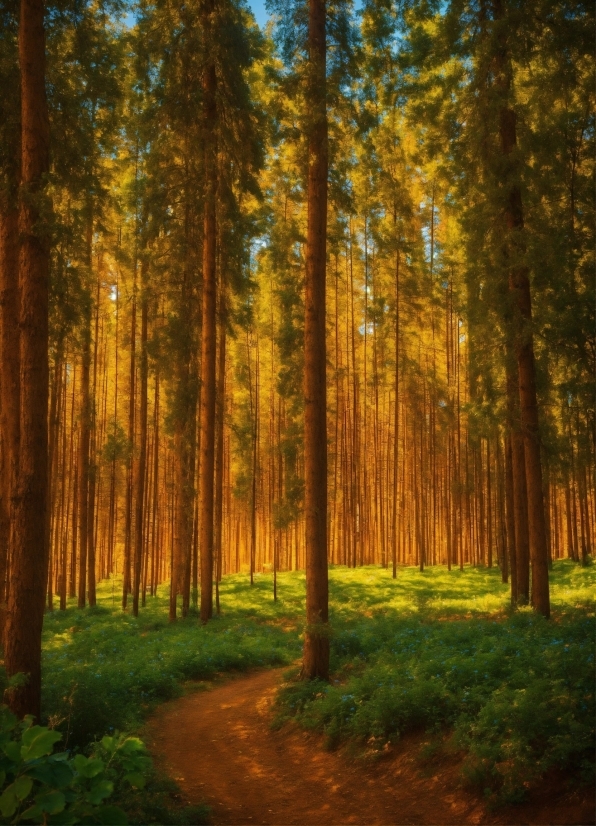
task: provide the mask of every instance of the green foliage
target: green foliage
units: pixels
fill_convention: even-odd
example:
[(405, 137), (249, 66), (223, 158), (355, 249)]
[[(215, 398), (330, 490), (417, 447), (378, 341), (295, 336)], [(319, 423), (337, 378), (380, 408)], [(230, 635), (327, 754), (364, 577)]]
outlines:
[(44, 822), (66, 824), (93, 823), (126, 824), (128, 820), (124, 810), (118, 806), (106, 802), (118, 788), (127, 787), (143, 788), (150, 761), (140, 740), (122, 735), (104, 738), (94, 746), (90, 757), (80, 753), (72, 757), (66, 752), (53, 753), (54, 745), (63, 738), (60, 732), (33, 724), (33, 717), (26, 717), (20, 724), (5, 705), (0, 707), (0, 823)]
[[(501, 802), (519, 799), (527, 785), (553, 767), (590, 775), (594, 750), (594, 613), (589, 606), (589, 591), (578, 593), (595, 580), (592, 570), (583, 577), (567, 563), (558, 563), (552, 601), (558, 608), (551, 623), (527, 610), (511, 615), (503, 613), (484, 616), (473, 608), (474, 598), (469, 597), (465, 619), (461, 619), (451, 604), (458, 590), (463, 608), (473, 572), (452, 576), (452, 595), (443, 588), (434, 596), (418, 583), (418, 611), (387, 609), (367, 618), (353, 617), (336, 629), (332, 642), (332, 668), (337, 676), (331, 686), (323, 683), (291, 684), (281, 696), (280, 717), (295, 715), (303, 726), (324, 731), (331, 746), (346, 738), (357, 738), (381, 747), (411, 730), (453, 730), (451, 745), (466, 752), (463, 774)], [(444, 579), (441, 572), (432, 572), (429, 579), (435, 583)], [(487, 571), (481, 575), (495, 586), (495, 580)], [(411, 583), (416, 575), (406, 575)]]
[[(269, 583), (259, 576), (250, 594), (242, 577), (229, 577), (222, 583), (221, 592), (225, 614), (205, 627), (200, 627), (194, 616), (171, 625), (167, 622), (168, 586), (162, 587), (154, 601), (150, 598), (139, 619), (122, 613), (113, 593), (121, 593), (120, 582), (104, 582), (98, 586), (98, 607), (84, 612), (74, 607), (45, 616), (42, 703), (44, 712), (64, 734), (67, 747), (81, 747), (110, 731), (135, 729), (153, 706), (179, 695), (182, 681), (212, 678), (220, 672), (289, 663), (300, 651), (297, 631), (289, 641), (288, 635), (270, 621), (283, 616), (283, 606), (270, 611), (266, 605)], [(301, 599), (297, 596), (293, 614), (300, 609)], [(296, 580), (291, 592), (300, 592), (300, 582)]]
[[(526, 609), (511, 614), (508, 585), (501, 583), (500, 570), (427, 568), (422, 574), (413, 568), (401, 569), (395, 581), (384, 568), (330, 569), (332, 683), (294, 683), (282, 696), (279, 718), (296, 715), (300, 724), (326, 732), (331, 746), (348, 737), (369, 742), (380, 748), (411, 729), (453, 733), (449, 744), (466, 754), (464, 775), (501, 800), (516, 798), (528, 782), (557, 765), (576, 777), (589, 770), (594, 716), (594, 618), (592, 608), (596, 569), (558, 560), (551, 575), (552, 620), (546, 621)], [(83, 612), (74, 607), (45, 616), (43, 710), (64, 733), (68, 747), (83, 746), (112, 728), (134, 729), (156, 704), (180, 694), (183, 681), (211, 679), (226, 671), (290, 664), (300, 656), (304, 601), (304, 573), (278, 573), (278, 602), (273, 602), (270, 576), (257, 574), (252, 589), (244, 575), (224, 577), (220, 589), (223, 614), (202, 628), (193, 617), (169, 625), (166, 620), (168, 589), (163, 586), (137, 619), (122, 614), (117, 603), (118, 583), (104, 582), (98, 588), (99, 607)], [(166, 822), (168, 792), (155, 777), (136, 793), (123, 778), (114, 797), (127, 812), (136, 811), (135, 822)], [(179, 810), (178, 818), (199, 817)], [(123, 767), (120, 778), (133, 770)]]

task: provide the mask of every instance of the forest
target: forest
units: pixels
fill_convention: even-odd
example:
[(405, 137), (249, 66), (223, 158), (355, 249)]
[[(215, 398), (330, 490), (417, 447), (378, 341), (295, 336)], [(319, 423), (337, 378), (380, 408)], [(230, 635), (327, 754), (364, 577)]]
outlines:
[(291, 0), (94, 0), (0, 0), (0, 667), (0, 823), (327, 824), (594, 824), (595, 682), (596, 373), (594, 4), (580, 0)]

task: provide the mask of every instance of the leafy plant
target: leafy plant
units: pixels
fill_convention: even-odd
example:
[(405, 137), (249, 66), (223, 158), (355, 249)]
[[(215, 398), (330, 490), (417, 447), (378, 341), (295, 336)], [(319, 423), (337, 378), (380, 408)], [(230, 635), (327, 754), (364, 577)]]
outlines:
[[(411, 590), (409, 605), (393, 611), (389, 599), (383, 609), (364, 617), (345, 611), (331, 639), (332, 684), (291, 682), (279, 697), (277, 726), (293, 716), (303, 727), (323, 731), (330, 747), (350, 738), (367, 744), (367, 748), (383, 749), (410, 730), (450, 733), (449, 744), (465, 754), (463, 777), (498, 803), (515, 802), (548, 770), (556, 767), (576, 779), (593, 777), (595, 700), (594, 695), (594, 616), (590, 589), (594, 572), (558, 562), (553, 579), (553, 618), (548, 622), (527, 609), (513, 614), (495, 611), (494, 593), (483, 595), (477, 585), (490, 583), (491, 575), (468, 572), (449, 577), (437, 571), (425, 576), (402, 572)], [(433, 593), (425, 593), (429, 585), (442, 583)]]
[(61, 733), (33, 723), (33, 718), (28, 716), (20, 723), (4, 704), (0, 709), (0, 809), (1, 822), (15, 824), (28, 822), (50, 824), (124, 824), (128, 822), (125, 812), (119, 807), (106, 802), (113, 794), (117, 786), (125, 784), (131, 787), (142, 788), (150, 761), (140, 740), (124, 735), (107, 736), (95, 745), (89, 757), (79, 753), (71, 757), (67, 752), (54, 752), (54, 746), (63, 738)]

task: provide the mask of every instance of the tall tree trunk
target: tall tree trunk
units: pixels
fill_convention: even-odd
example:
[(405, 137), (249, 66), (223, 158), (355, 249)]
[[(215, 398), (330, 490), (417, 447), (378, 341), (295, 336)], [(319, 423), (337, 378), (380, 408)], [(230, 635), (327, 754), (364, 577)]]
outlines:
[[(395, 362), (394, 385), (395, 398), (394, 417), (393, 470), (393, 509), (392, 554), (392, 575), (395, 580), (397, 574), (398, 542), (398, 486), (399, 464), (399, 363), (400, 351), (399, 347), (400, 339), (400, 304), (399, 275), (400, 255), (398, 249), (395, 254)], [(397, 212), (394, 208), (394, 230), (396, 232)]]
[(9, 707), (19, 718), (28, 713), (40, 717), (41, 683), (41, 638), (48, 557), (46, 522), (48, 475), (47, 439), (48, 435), (48, 292), (50, 252), (47, 239), (41, 235), (39, 225), (45, 175), (49, 168), (49, 130), (45, 83), (45, 54), (44, 5), (42, 0), (20, 0), (19, 55), (21, 75), (22, 175), (22, 196), (20, 201), (19, 230), (21, 245), (19, 261), (20, 323), (20, 437), (18, 493), (14, 514), (15, 538), (11, 561), (11, 581), (5, 637), (5, 666), (8, 677), (20, 672), (29, 676), (27, 682), (7, 691)]
[(138, 616), (142, 556), (144, 533), (144, 517), (145, 479), (147, 447), (147, 399), (148, 377), (147, 340), (148, 312), (147, 285), (146, 286), (148, 261), (143, 259), (141, 270), (141, 324), (139, 394), (139, 451), (136, 463), (134, 478), (135, 514), (134, 525), (133, 588), (133, 616)]
[(151, 595), (155, 597), (157, 587), (160, 555), (157, 547), (158, 537), (156, 529), (159, 506), (158, 498), (159, 492), (159, 419), (160, 411), (159, 396), (160, 392), (159, 381), (159, 364), (155, 370), (154, 411), (154, 443), (153, 466), (153, 504), (151, 534), (151, 581), (150, 591)]
[(507, 407), (510, 432), (509, 437), (511, 453), (511, 486), (514, 538), (510, 555), (512, 578), (512, 599), (524, 605), (529, 603), (529, 543), (526, 480), (523, 437), (520, 432), (517, 387), (517, 365), (508, 347), (506, 371), (507, 375)]
[(54, 545), (52, 538), (55, 534), (55, 507), (57, 484), (58, 451), (57, 446), (60, 422), (62, 415), (62, 387), (64, 346), (62, 338), (57, 345), (54, 362), (54, 370), (51, 384), (49, 408), (48, 449), (48, 504), (46, 521), (48, 552), (47, 607), (49, 611), (53, 610)]
[[(79, 565), (78, 600), (78, 608), (86, 607), (87, 568), (87, 561), (90, 529), (89, 518), (89, 467), (91, 412), (90, 379), (91, 353), (91, 308), (90, 304), (84, 308), (81, 384), (81, 399), (78, 474), (79, 489), (78, 493)], [(92, 246), (93, 224), (91, 215), (89, 215), (87, 226), (87, 258), (89, 281), (91, 276), (92, 260)]]
[(226, 331), (227, 324), (224, 273), (222, 268), (222, 275), (220, 295), (219, 326), (219, 343), (217, 393), (217, 429), (215, 485), (214, 544), (215, 569), (216, 613), (220, 614), (219, 593), (219, 582), (221, 578), (222, 562), (223, 499), (224, 461), (224, 437), (225, 395), (226, 361)]
[(125, 516), (125, 536), (123, 562), (122, 607), (126, 611), (131, 581), (130, 573), (131, 563), (132, 529), (132, 521), (133, 469), (133, 459), (135, 443), (136, 375), (136, 273), (137, 261), (135, 255), (134, 267), (131, 318), (130, 368), (129, 391), (129, 407), (128, 436), (130, 453), (128, 461), (126, 481)]
[[(213, 548), (216, 383), (216, 247), (217, 231), (216, 214), (217, 192), (217, 143), (216, 128), (217, 110), (216, 99), (217, 81), (215, 64), (210, 60), (205, 68), (203, 83), (204, 169), (205, 183), (203, 257), (203, 302), (202, 306), (200, 448), (199, 487), (199, 543), (201, 558), (201, 593), (200, 616), (202, 624), (208, 622), (213, 612)], [(210, 18), (215, 7), (215, 0), (205, 0), (204, 29), (208, 44), (214, 35)]]
[(303, 657), (302, 677), (328, 679), (329, 667), (327, 531), (327, 444), (326, 421), (326, 345), (325, 300), (328, 157), (328, 138), (326, 100), (326, 17), (325, 0), (309, 0), (309, 37), (308, 94), (310, 120), (308, 142), (308, 210), (305, 293), (305, 437), (304, 442), (306, 561), (306, 626)]
[(19, 215), (17, 207), (16, 187), (0, 204), (0, 458), (0, 571), (0, 633), (2, 635), (6, 616), (6, 602), (8, 595), (7, 577), (10, 548), (13, 544), (11, 537), (12, 513), (17, 491), (16, 487), (20, 430), (20, 362), (18, 314), (19, 304)]
[[(497, 87), (502, 100), (499, 112), (499, 128), (502, 154), (506, 162), (505, 169), (501, 168), (501, 178), (507, 193), (504, 214), (507, 232), (508, 284), (513, 306), (516, 354), (518, 369), (520, 407), (523, 438), (527, 490), (529, 542), (532, 565), (532, 602), (534, 609), (548, 618), (550, 614), (547, 543), (544, 506), (539, 424), (532, 326), (532, 303), (528, 268), (523, 262), (525, 254), (523, 204), (518, 174), (516, 114), (509, 104), (512, 82), (512, 73), (507, 41), (507, 27), (501, 24), (497, 48)], [(502, 21), (505, 14), (501, 0), (493, 0), (496, 20)]]
[(96, 556), (98, 504), (98, 478), (99, 468), (97, 460), (98, 430), (98, 414), (99, 404), (97, 375), (98, 371), (99, 347), (99, 316), (100, 304), (101, 270), (100, 259), (98, 255), (97, 277), (95, 307), (93, 375), (90, 422), (89, 482), (88, 497), (88, 533), (87, 558), (88, 600), (91, 607), (96, 605)]

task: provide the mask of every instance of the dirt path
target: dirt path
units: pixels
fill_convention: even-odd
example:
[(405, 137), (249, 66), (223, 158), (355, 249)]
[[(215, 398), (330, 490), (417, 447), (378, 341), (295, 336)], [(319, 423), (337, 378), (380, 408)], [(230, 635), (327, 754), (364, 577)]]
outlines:
[(290, 726), (276, 732), (270, 730), (271, 705), (284, 670), (276, 669), (235, 678), (206, 692), (197, 692), (161, 706), (147, 725), (146, 738), (158, 766), (175, 779), (190, 804), (209, 803), (214, 824), (291, 824), (321, 826), (328, 824), (487, 824), (503, 823), (582, 824), (594, 823), (588, 796), (576, 801), (543, 798), (542, 802), (495, 815), (486, 811), (482, 802), (459, 787), (457, 766), (434, 767), (436, 772), (421, 771), (413, 741), (405, 741), (394, 754), (372, 765), (323, 750), (320, 736), (306, 733)]

